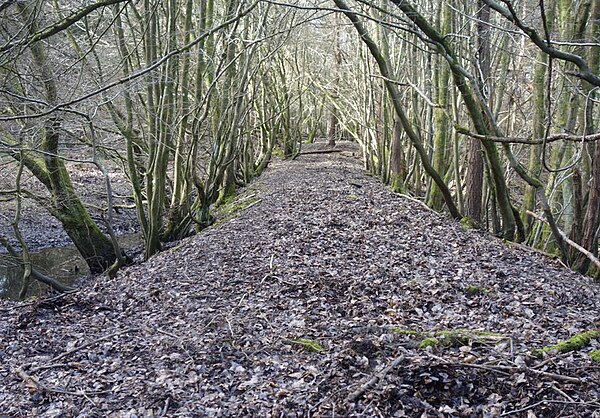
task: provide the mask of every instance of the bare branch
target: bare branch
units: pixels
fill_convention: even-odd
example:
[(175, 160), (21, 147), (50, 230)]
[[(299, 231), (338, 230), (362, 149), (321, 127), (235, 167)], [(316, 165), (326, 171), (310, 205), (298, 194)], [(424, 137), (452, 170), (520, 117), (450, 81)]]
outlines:
[[(587, 250), (577, 243), (568, 238), (566, 234), (561, 230), (557, 228), (559, 233), (565, 242), (587, 257), (596, 267), (600, 269), (600, 260), (594, 256), (591, 252)], [(527, 210), (527, 214), (531, 216), (540, 221), (547, 223), (548, 221), (535, 213)]]
[(600, 87), (600, 77), (590, 68), (588, 63), (581, 56), (557, 49), (539, 35), (536, 30), (522, 22), (517, 15), (510, 1), (506, 0), (502, 0), (506, 7), (493, 0), (482, 0), (488, 5), (497, 12), (513, 23), (527, 35), (530, 39), (538, 48), (551, 57), (557, 59), (570, 62), (574, 64), (579, 68), (580, 72), (573, 75), (587, 81), (592, 85)]
[[(14, 42), (7, 43), (1, 46), (0, 47), (0, 52), (4, 52), (18, 46), (27, 46), (56, 34), (66, 29), (97, 9), (102, 7), (120, 3), (131, 0), (105, 0), (94, 3), (74, 12), (60, 21), (39, 31), (24, 39)], [(8, 1), (0, 5), (0, 11), (1, 11), (16, 1)]]
[(548, 139), (532, 139), (520, 137), (502, 137), (476, 134), (463, 127), (457, 126), (455, 128), (457, 132), (470, 137), (482, 140), (488, 140), (500, 143), (515, 143), (531, 145), (542, 145), (544, 142), (549, 143), (563, 140), (565, 141), (586, 143), (593, 142), (600, 140), (600, 133), (598, 133), (587, 135), (574, 135), (563, 133), (551, 135), (546, 138)]
[(42, 112), (31, 114), (27, 114), (3, 117), (0, 117), (0, 121), (9, 121), (31, 119), (46, 116), (60, 110), (64, 111), (76, 104), (101, 94), (117, 86), (126, 84), (137, 79), (158, 68), (167, 62), (173, 57), (187, 51), (195, 46), (210, 35), (236, 22), (248, 14), (258, 5), (258, 0), (235, 16), (206, 31), (187, 44), (173, 50), (159, 59), (154, 63), (150, 65), (86, 94), (66, 102), (60, 103)]

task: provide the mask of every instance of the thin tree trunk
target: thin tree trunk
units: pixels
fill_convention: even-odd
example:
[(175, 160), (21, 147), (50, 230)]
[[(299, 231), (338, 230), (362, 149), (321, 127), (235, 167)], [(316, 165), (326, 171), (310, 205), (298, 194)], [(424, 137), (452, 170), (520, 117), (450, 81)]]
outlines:
[[(101, 273), (113, 263), (116, 258), (112, 244), (109, 238), (104, 235), (86, 210), (74, 189), (70, 177), (62, 159), (59, 155), (59, 144), (61, 125), (59, 117), (51, 116), (46, 121), (44, 125), (44, 138), (41, 145), (44, 156), (43, 160), (32, 156), (27, 153), (20, 154), (16, 152), (11, 155), (26, 166), (50, 192), (51, 198), (45, 205), (52, 215), (58, 219), (88, 265), (92, 273)], [(44, 89), (45, 99), (50, 107), (58, 103), (57, 87), (53, 73), (45, 51), (41, 43), (33, 43), (30, 47), (35, 65), (39, 70)], [(29, 31), (33, 34), (39, 30), (31, 2), (20, 2), (16, 4), (24, 20), (28, 20)]]
[[(594, 151), (591, 170), (591, 181), (586, 211), (584, 218), (584, 224), (581, 245), (595, 256), (598, 252), (598, 237), (597, 235), (600, 222), (600, 140), (594, 144)], [(599, 97), (592, 85), (588, 85), (587, 88), (590, 100), (586, 104), (585, 125), (586, 129), (583, 134), (589, 134), (594, 132), (594, 110), (595, 106), (594, 99)], [(589, 22), (588, 39), (592, 40), (600, 38), (600, 1), (593, 1)], [(596, 47), (590, 48), (589, 57), (590, 68), (597, 73), (600, 73), (600, 47)], [(585, 273), (589, 269), (590, 263), (589, 258), (580, 259), (576, 267), (580, 272)]]
[[(490, 116), (486, 111), (486, 106), (470, 85), (465, 75), (465, 71), (460, 65), (454, 53), (445, 40), (418, 12), (411, 4), (404, 0), (391, 0), (395, 5), (433, 41), (435, 42), (450, 66), (455, 84), (461, 94), (466, 107), (477, 132), (483, 135), (489, 135), (492, 123), (488, 120)], [(512, 206), (510, 202), (504, 171), (496, 146), (492, 141), (482, 139), (481, 143), (490, 166), (490, 170), (495, 187), (496, 196), (503, 222), (502, 229), (503, 238), (510, 240), (514, 239), (516, 230), (516, 222)]]
[(368, 32), (359, 20), (357, 15), (350, 10), (343, 0), (334, 0), (337, 7), (341, 9), (346, 16), (352, 23), (364, 43), (366, 44), (377, 63), (382, 76), (384, 77), (385, 85), (389, 92), (397, 115), (402, 124), (403, 128), (417, 152), (426, 171), (440, 189), (451, 215), (456, 219), (461, 219), (462, 217), (455, 204), (448, 188), (439, 174), (434, 169), (430, 162), (426, 151), (420, 138), (413, 129), (403, 109), (401, 97), (396, 85), (392, 81), (392, 72), (387, 60), (381, 53), (377, 46), (370, 37)]
[[(449, 110), (448, 104), (450, 71), (446, 62), (440, 57), (436, 57), (436, 68), (434, 80), (437, 106), (433, 112), (434, 123), (433, 152), (433, 157), (432, 162), (434, 169), (444, 177), (448, 168), (447, 153), (448, 121), (447, 114)], [(447, 34), (451, 32), (451, 10), (450, 6), (440, 3), (439, 7), (442, 7), (440, 29), (442, 33)], [(435, 183), (432, 183), (429, 199), (429, 205), (436, 210), (440, 210), (443, 202), (441, 194)]]

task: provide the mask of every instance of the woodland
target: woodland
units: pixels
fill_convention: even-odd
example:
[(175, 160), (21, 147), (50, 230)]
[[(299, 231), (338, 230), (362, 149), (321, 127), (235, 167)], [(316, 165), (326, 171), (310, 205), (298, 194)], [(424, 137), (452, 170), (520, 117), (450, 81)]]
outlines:
[[(600, 223), (600, 0), (435, 0), (225, 0), (1, 0), (0, 17), (0, 286), (9, 267), (17, 270), (18, 301), (0, 300), (0, 416), (516, 416), (600, 416), (600, 318), (598, 238)], [(83, 262), (68, 267), (80, 277), (72, 284), (36, 263), (36, 252), (72, 244)], [(122, 243), (128, 233), (138, 237), (132, 249)], [(38, 282), (50, 289), (34, 294)]]

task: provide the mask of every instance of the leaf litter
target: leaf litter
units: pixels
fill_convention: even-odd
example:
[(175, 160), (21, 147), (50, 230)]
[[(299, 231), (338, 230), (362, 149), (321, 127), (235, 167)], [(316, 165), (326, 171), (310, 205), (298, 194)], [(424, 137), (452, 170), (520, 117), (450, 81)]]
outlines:
[(252, 195), (253, 203), (237, 215), (142, 263), (122, 270), (113, 281), (101, 276), (84, 284), (76, 293), (24, 303), (0, 301), (4, 319), (0, 323), (0, 417), (75, 417), (374, 416), (411, 417), (579, 416), (600, 417), (600, 366), (588, 356), (600, 347), (598, 338), (579, 350), (561, 353), (551, 349), (538, 358), (533, 353), (587, 331), (596, 330), (600, 324), (599, 285), (533, 252), (506, 244), (482, 232), (463, 229), (459, 223), (424, 208), (420, 203), (393, 193), (363, 172), (354, 147), (341, 143), (340, 153), (302, 155), (292, 162), (274, 162), (264, 175), (240, 192), (240, 200)]

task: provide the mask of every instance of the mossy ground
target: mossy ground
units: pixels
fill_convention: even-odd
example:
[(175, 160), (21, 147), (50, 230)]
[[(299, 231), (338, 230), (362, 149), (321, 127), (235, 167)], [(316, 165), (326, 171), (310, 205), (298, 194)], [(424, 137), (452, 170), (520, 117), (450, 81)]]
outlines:
[(218, 221), (214, 224), (219, 224), (236, 216), (244, 210), (258, 203), (262, 199), (256, 198), (255, 193), (245, 193), (241, 195), (233, 195), (226, 198), (224, 200), (215, 210), (215, 215)]
[(579, 350), (590, 345), (591, 340), (600, 338), (600, 330), (590, 330), (575, 335), (568, 339), (553, 345), (532, 351), (533, 356), (541, 357), (545, 353), (553, 351), (557, 351), (560, 353), (565, 353)]
[(423, 332), (413, 330), (398, 328), (392, 328), (391, 330), (392, 332), (397, 334), (402, 335), (418, 336), (427, 335)]
[(467, 285), (464, 290), (466, 294), (471, 295), (486, 295), (490, 294), (490, 289), (483, 287), (482, 287), (475, 285)]
[(473, 218), (466, 216), (460, 219), (460, 223), (461, 227), (465, 230), (469, 230), (476, 229), (477, 225)]
[(323, 347), (319, 342), (306, 338), (297, 338), (299, 339), (291, 340), (291, 342), (307, 350), (312, 352), (319, 353), (323, 351)]
[(424, 339), (423, 339), (419, 345), (420, 350), (421, 349), (425, 349), (429, 347), (435, 347), (439, 345), (440, 345), (440, 340), (434, 337), (429, 337)]
[(424, 349), (428, 347), (458, 347), (477, 343), (496, 342), (504, 337), (500, 334), (488, 331), (470, 330), (466, 329), (446, 330), (438, 331), (433, 333), (399, 328), (394, 328), (391, 332), (412, 337), (419, 341), (419, 348)]

